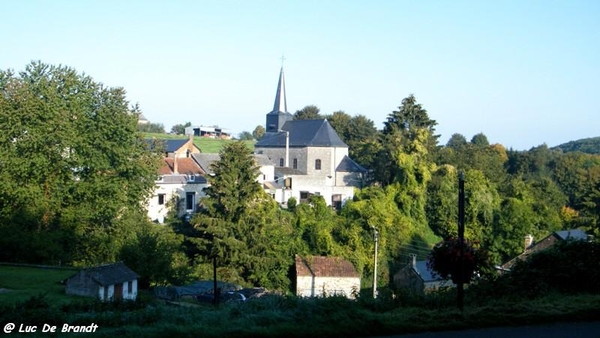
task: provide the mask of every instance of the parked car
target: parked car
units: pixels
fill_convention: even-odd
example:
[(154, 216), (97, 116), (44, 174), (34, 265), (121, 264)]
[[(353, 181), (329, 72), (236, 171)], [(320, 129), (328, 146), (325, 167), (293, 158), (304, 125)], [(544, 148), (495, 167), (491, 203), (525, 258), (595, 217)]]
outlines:
[[(242, 293), (233, 291), (228, 292), (223, 292), (220, 296), (219, 302), (245, 302), (247, 298)], [(196, 297), (197, 301), (204, 303), (213, 303), (214, 299), (214, 293), (204, 293)]]

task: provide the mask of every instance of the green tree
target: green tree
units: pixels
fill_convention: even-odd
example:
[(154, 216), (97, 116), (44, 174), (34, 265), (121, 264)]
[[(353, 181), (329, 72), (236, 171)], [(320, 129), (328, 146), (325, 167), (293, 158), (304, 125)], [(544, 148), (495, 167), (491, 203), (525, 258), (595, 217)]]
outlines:
[[(438, 135), (434, 135), (435, 129), (436, 121), (430, 119), (425, 109), (419, 104), (417, 104), (414, 95), (410, 96), (402, 100), (402, 104), (397, 111), (392, 112), (384, 123), (384, 127), (380, 139), (381, 148), (377, 157), (377, 163), (375, 174), (378, 181), (385, 185), (392, 183), (395, 177), (399, 174), (397, 165), (398, 153), (410, 153), (414, 151), (413, 147), (419, 144), (425, 147), (427, 155), (431, 157), (436, 150)], [(418, 143), (413, 142), (418, 138), (420, 138)]]
[(165, 133), (164, 125), (159, 123), (147, 123), (145, 124), (138, 124), (137, 126), (137, 130), (138, 132), (147, 133)]
[(240, 133), (238, 138), (241, 140), (246, 141), (255, 139), (254, 138), (254, 137), (251, 133), (247, 131), (244, 131)]
[(263, 126), (259, 125), (253, 130), (252, 135), (254, 138), (254, 139), (258, 140), (262, 138), (263, 137), (265, 133), (265, 129)]
[(489, 146), (490, 145), (488, 139), (486, 135), (482, 133), (475, 134), (472, 138), (470, 143), (476, 146), (481, 147)]
[(186, 127), (190, 127), (192, 125), (189, 121), (184, 124), (177, 124), (173, 125), (171, 129), (171, 133), (178, 134), (176, 135), (181, 135), (185, 134), (185, 129)]
[(317, 106), (313, 105), (309, 105), (307, 106), (306, 106), (300, 110), (296, 111), (293, 115), (293, 119), (296, 120), (306, 120), (319, 119), (323, 119), (323, 117), (320, 113), (320, 109)]
[(130, 111), (123, 88), (108, 88), (66, 66), (53, 66), (34, 61), (17, 75), (11, 71), (0, 71), (0, 126), (4, 132), (0, 137), (0, 234), (21, 234), (27, 244), (15, 251), (3, 253), (0, 259), (59, 263), (96, 263), (114, 260), (122, 243), (118, 236), (127, 237), (125, 224), (130, 214), (145, 214), (143, 206), (146, 199), (153, 190), (159, 156), (149, 152), (141, 134), (136, 131), (138, 111)]

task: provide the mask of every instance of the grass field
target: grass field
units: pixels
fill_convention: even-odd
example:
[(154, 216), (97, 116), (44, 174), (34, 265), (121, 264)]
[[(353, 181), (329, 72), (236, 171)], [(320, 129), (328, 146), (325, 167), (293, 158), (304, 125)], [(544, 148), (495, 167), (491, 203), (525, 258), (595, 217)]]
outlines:
[[(194, 137), (194, 144), (204, 153), (218, 153), (226, 144), (237, 141), (233, 140), (214, 139), (202, 137)], [(163, 140), (172, 139), (185, 139), (188, 137), (184, 135), (163, 134), (159, 133), (147, 133), (144, 135), (148, 138), (165, 139)], [(254, 141), (242, 141), (247, 145), (250, 150), (254, 150)]]
[(43, 295), (52, 301), (64, 302), (69, 301), (72, 297), (65, 295), (64, 285), (60, 284), (61, 281), (75, 274), (79, 270), (71, 269), (64, 269), (44, 268), (17, 266), (0, 265), (0, 289), (4, 289), (0, 294), (0, 303), (25, 301), (33, 296)]
[(455, 292), (432, 294), (427, 297), (404, 301), (403, 296), (394, 299), (382, 292), (380, 299), (374, 300), (368, 295), (355, 301), (339, 297), (303, 299), (294, 297), (268, 296), (243, 302), (222, 304), (218, 307), (200, 304), (193, 307), (170, 306), (156, 299), (148, 292), (141, 292), (139, 301), (132, 303), (104, 303), (85, 297), (66, 296), (60, 281), (74, 274), (75, 270), (42, 269), (38, 268), (5, 266), (0, 265), (0, 287), (9, 290), (0, 294), (0, 323), (21, 323), (37, 325), (41, 323), (83, 325), (97, 324), (99, 328), (93, 337), (164, 337), (168, 336), (187, 337), (224, 337), (358, 337), (412, 333), (426, 331), (456, 330), (494, 326), (509, 326), (539, 324), (561, 321), (577, 321), (600, 320), (600, 295), (583, 294), (579, 295), (550, 294), (534, 299), (516, 299), (512, 297), (489, 297), (485, 299), (466, 299), (464, 311), (460, 311), (455, 307)]

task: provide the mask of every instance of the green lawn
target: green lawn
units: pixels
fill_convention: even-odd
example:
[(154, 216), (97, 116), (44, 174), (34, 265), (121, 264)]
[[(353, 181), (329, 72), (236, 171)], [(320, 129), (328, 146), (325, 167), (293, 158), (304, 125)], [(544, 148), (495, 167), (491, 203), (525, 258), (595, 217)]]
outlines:
[(72, 297), (65, 295), (65, 290), (64, 285), (60, 284), (61, 281), (75, 274), (79, 270), (71, 269), (57, 269), (0, 265), (0, 289), (4, 289), (0, 293), (0, 303), (12, 303), (16, 301), (24, 301), (33, 296), (37, 296), (44, 293), (49, 300), (56, 301), (66, 301)]
[[(204, 153), (217, 153), (227, 144), (232, 142), (236, 142), (236, 140), (232, 140), (214, 139), (202, 137), (194, 137), (194, 144)], [(163, 140), (172, 139), (185, 139), (188, 137), (184, 135), (163, 134), (159, 133), (147, 133), (144, 135), (148, 138), (165, 139)], [(242, 141), (247, 145), (250, 150), (254, 150), (254, 141)]]
[(358, 337), (412, 333), (426, 331), (456, 330), (494, 326), (528, 325), (564, 321), (587, 321), (600, 319), (600, 295), (571, 295), (551, 294), (532, 299), (499, 296), (482, 299), (466, 298), (464, 311), (456, 310), (454, 292), (433, 294), (416, 301), (410, 301), (402, 296), (395, 299), (384, 293), (375, 301), (368, 296), (355, 302), (339, 297), (306, 299), (291, 297), (269, 296), (240, 303), (226, 303), (216, 308), (210, 305), (187, 306), (183, 307), (171, 306), (155, 299), (150, 292), (140, 292), (140, 301), (133, 303), (102, 303), (86, 297), (66, 296), (60, 281), (74, 274), (75, 270), (4, 266), (0, 264), (0, 287), (9, 290), (0, 294), (0, 323), (27, 323), (31, 325), (42, 325), (39, 323), (84, 325), (97, 324), (99, 328), (94, 337), (163, 337), (167, 336), (190, 337), (232, 337), (336, 337), (340, 336)]

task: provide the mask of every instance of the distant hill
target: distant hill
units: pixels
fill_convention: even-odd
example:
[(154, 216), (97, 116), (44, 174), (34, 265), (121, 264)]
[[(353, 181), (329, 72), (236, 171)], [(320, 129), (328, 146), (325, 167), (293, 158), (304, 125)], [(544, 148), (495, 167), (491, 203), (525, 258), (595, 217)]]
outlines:
[(589, 138), (572, 141), (554, 147), (551, 149), (560, 149), (564, 152), (570, 152), (579, 151), (584, 153), (593, 154), (600, 154), (600, 137), (592, 137), (594, 138)]

